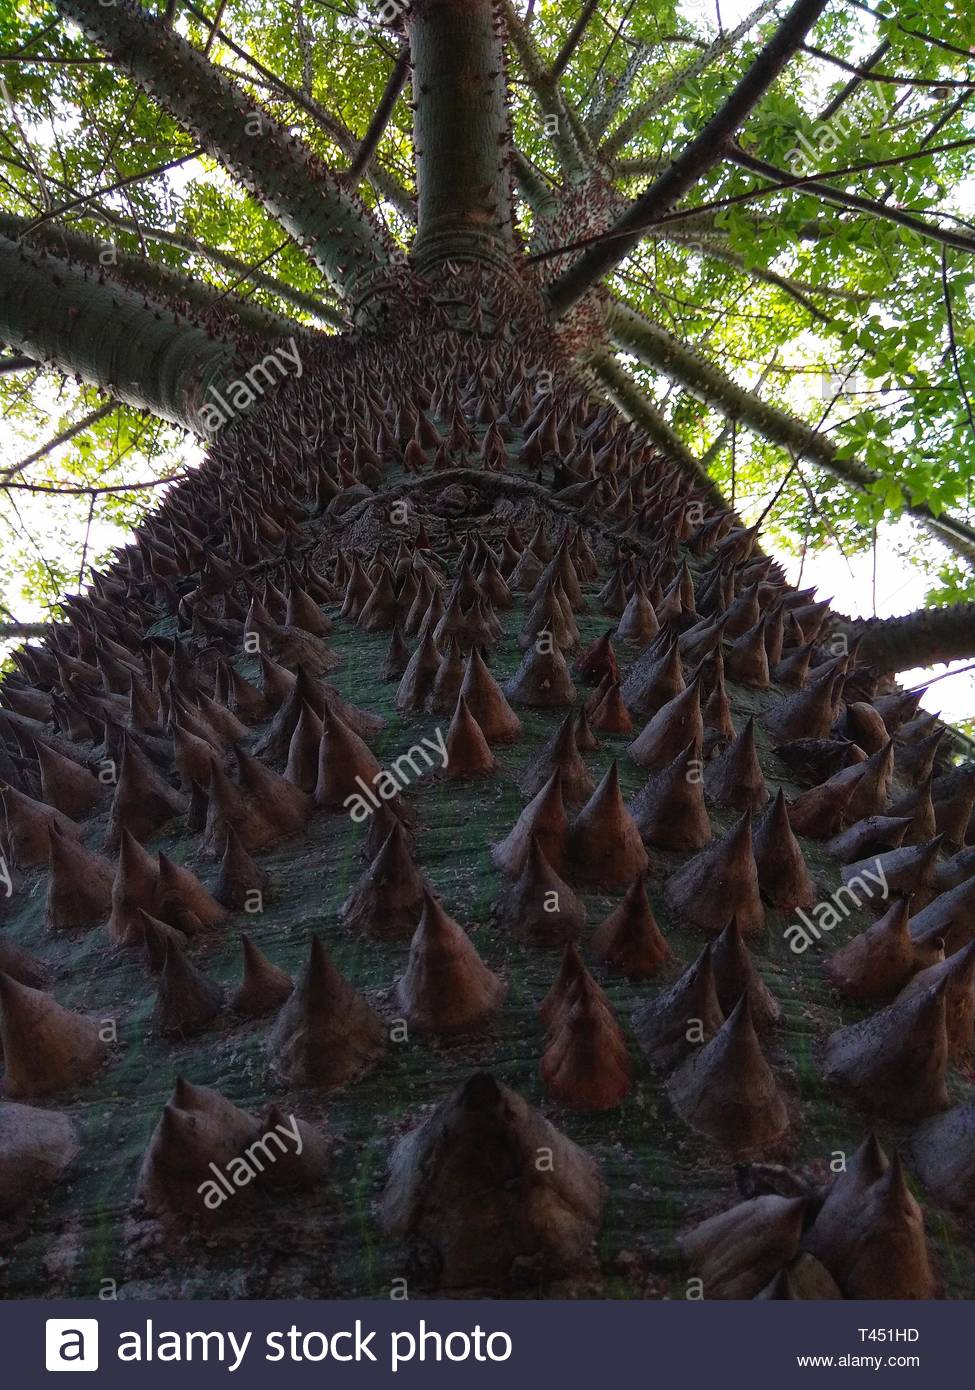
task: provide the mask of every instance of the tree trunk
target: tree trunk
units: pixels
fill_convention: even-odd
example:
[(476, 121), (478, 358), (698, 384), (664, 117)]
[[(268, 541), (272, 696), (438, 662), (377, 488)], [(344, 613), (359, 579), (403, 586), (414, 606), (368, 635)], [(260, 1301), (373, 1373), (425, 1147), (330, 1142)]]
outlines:
[[(964, 950), (972, 936), (962, 845), (974, 837), (968, 779), (880, 672), (835, 644), (830, 613), (793, 589), (603, 346), (598, 317), (559, 329), (511, 234), (501, 59), (489, 0), (419, 0), (409, 15), (417, 109), (418, 235), (412, 263), (369, 279), (384, 253), (315, 165), (299, 199), (294, 152), (242, 153), (234, 91), (190, 84), (198, 58), (135, 8), (62, 0), (153, 91), (248, 176), (260, 167), (265, 197), (368, 313), (353, 332), (313, 339), (300, 364), (234, 419), (58, 624), (22, 651), (0, 689), (0, 1005), (6, 1093), (18, 1106), (0, 1141), (0, 1190), (17, 1255), (0, 1266), (7, 1296), (697, 1297), (814, 1292), (852, 1298), (935, 1297), (931, 1258), (952, 1297), (975, 1288), (975, 1257), (964, 1230), (935, 1209), (972, 1205), (964, 1123), (929, 1149), (920, 1206), (871, 1141), (924, 1158), (922, 1121), (972, 1097), (962, 1005), (946, 1014), (944, 979), (893, 1005), (918, 971)], [(237, 369), (233, 350), (69, 264), (0, 242), (0, 336), (180, 423), (201, 426), (206, 395)], [(700, 1283), (688, 1228), (751, 1197), (718, 1281)], [(746, 88), (753, 95), (817, 8), (801, 0)], [(823, 1183), (842, 1153), (848, 1230), (819, 1222)], [(887, 875), (840, 878), (891, 849)], [(761, 1215), (792, 1197), (770, 1236)]]
[[(79, 664), (94, 661), (127, 687), (123, 650), (148, 701), (120, 777), (74, 814), (85, 851), (110, 855), (105, 888), (70, 903), (75, 934), (36, 913), (51, 874), (21, 813), (9, 806), (5, 845), (21, 876), (16, 893), (0, 902), (8, 936), (45, 960), (59, 1005), (117, 1021), (118, 1044), (99, 1069), (53, 1100), (87, 1134), (73, 1182), (56, 1186), (5, 1275), (10, 1296), (35, 1292), (42, 1249), (70, 1223), (81, 1253), (56, 1291), (91, 1294), (104, 1256), (120, 1284), (159, 1294), (385, 1295), (403, 1278), (410, 1293), (682, 1292), (689, 1272), (671, 1250), (690, 1170), (709, 1212), (733, 1203), (732, 1156), (780, 1157), (782, 1141), (756, 1079), (754, 1133), (669, 1106), (645, 1019), (667, 988), (735, 914), (785, 1016), (754, 1047), (799, 1078), (790, 1165), (821, 1165), (823, 1129), (839, 1123), (810, 1045), (856, 1017), (823, 982), (828, 942), (795, 952), (796, 908), (812, 904), (781, 820), (762, 812), (752, 841), (733, 831), (756, 779), (721, 773), (729, 714), (742, 739), (757, 716), (760, 793), (782, 787), (791, 801), (837, 769), (788, 754), (801, 737), (877, 738), (875, 727), (851, 715), (881, 689), (862, 663), (822, 709), (816, 667), (804, 690), (768, 681), (763, 633), (783, 613), (786, 668), (816, 627), (690, 461), (667, 459), (655, 438), (591, 396), (559, 361), (559, 346), (489, 261), (437, 268), (437, 304), (394, 310), (403, 329), (395, 344), (369, 334), (321, 341), (300, 382), (288, 381), (225, 431), (203, 470), (174, 489), (122, 559), (20, 663), (25, 677), (4, 687), (0, 740), (22, 796), (60, 800), (71, 788), (22, 752), (17, 719), (97, 772), (118, 738)], [(667, 631), (681, 641), (701, 619), (724, 618), (724, 714), (714, 664), (688, 646), (680, 670), (704, 688), (697, 756), (709, 758), (701, 814), (715, 841), (687, 840), (674, 804), (633, 827), (662, 789), (659, 775), (696, 737), (666, 708), (647, 725), (640, 675), (651, 658), (647, 630), (618, 630), (620, 602), (637, 585)], [(255, 1137), (293, 1114), (344, 1139), (302, 1202), (283, 1199), (264, 1178), (209, 1213), (207, 1178), (178, 1137), (195, 1108), (216, 1103), (173, 1079), (178, 1071), (226, 1095), (245, 1115), (220, 1110), (213, 1123)], [(533, 1124), (482, 1075), (488, 1071), (523, 1095), (598, 1163), (611, 1189), (609, 1204), (580, 1154), (571, 1241), (557, 1178), (544, 1179), (547, 1217), (540, 1222), (512, 1163)], [(606, 1001), (543, 1025), (537, 1011), (560, 967), (558, 944), (580, 930), (540, 910), (553, 883), (559, 909), (587, 913), (579, 948)], [(547, 868), (513, 829), (546, 779), (558, 729), (588, 702), (600, 745), (563, 764), (568, 830), (554, 791), (537, 829)], [(639, 900), (643, 873), (669, 965), (614, 967), (612, 913)], [(444, 1105), (442, 1144), (423, 1159), (423, 1203), (407, 1201), (408, 1158), (387, 1178), (387, 1144)], [(110, 847), (124, 829), (164, 856), (165, 891)], [(213, 1227), (179, 1248), (125, 1241), (130, 1212), (162, 1233)], [(822, 839), (800, 834), (797, 845), (825, 895), (840, 882)], [(612, 657), (606, 632), (627, 677), (625, 698), (591, 698)], [(90, 720), (90, 733), (64, 721), (62, 681)], [(161, 942), (171, 955), (161, 982), (142, 962)], [(957, 1280), (972, 1278), (971, 1252), (951, 1245)], [(896, 764), (892, 798), (910, 790), (910, 761)], [(872, 920), (866, 902), (852, 910), (845, 940)], [(167, 867), (170, 860), (195, 874), (223, 906)], [(48, 1084), (39, 1059), (24, 1071), (27, 1090)], [(242, 991), (238, 933), (247, 932), (248, 987)], [(725, 983), (715, 1028), (738, 999)], [(484, 301), (505, 310), (473, 331)], [(738, 596), (733, 612), (717, 584), (726, 574)], [(491, 1230), (471, 1244), (469, 1230), (487, 1212)], [(396, 858), (396, 911), (383, 855)], [(854, 822), (883, 808), (865, 795)], [(856, 1144), (868, 1121), (842, 1120)], [(91, 647), (92, 624), (114, 647)], [(16, 1028), (4, 1050), (19, 1060)]]
[(512, 244), (510, 150), (501, 39), (490, 0), (420, 0), (410, 8), (409, 32), (412, 58), (418, 205), (417, 233), (411, 257), (419, 268), (450, 257), (489, 259), (502, 266), (510, 264)]

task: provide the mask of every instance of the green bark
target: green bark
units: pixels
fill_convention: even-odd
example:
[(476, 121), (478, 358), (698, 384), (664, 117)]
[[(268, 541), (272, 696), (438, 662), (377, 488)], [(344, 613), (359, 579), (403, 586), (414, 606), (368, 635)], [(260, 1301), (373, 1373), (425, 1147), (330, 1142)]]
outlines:
[(150, 227), (118, 214), (115, 210), (99, 206), (92, 208), (92, 215), (123, 231), (186, 251), (199, 259), (208, 261), (229, 271), (241, 281), (263, 289), (322, 323), (341, 329), (347, 326), (347, 319), (340, 313), (313, 296), (293, 287), (259, 269), (255, 269), (237, 256), (202, 242), (188, 234), (167, 228)]
[(134, 289), (160, 300), (180, 300), (206, 316), (214, 328), (222, 318), (227, 321), (227, 330), (232, 335), (237, 322), (242, 329), (264, 336), (291, 336), (305, 332), (302, 325), (236, 295), (221, 293), (218, 289), (160, 263), (120, 251), (112, 245), (67, 228), (62, 224), (48, 222), (32, 227), (31, 219), (0, 212), (0, 235), (16, 241), (26, 236), (32, 245), (42, 247), (54, 255), (97, 268)]
[(120, 400), (201, 434), (205, 433), (201, 411), (211, 391), (235, 376), (235, 349), (191, 325), (174, 322), (175, 316), (145, 307), (143, 296), (119, 285), (99, 282), (93, 274), (0, 237), (0, 338), (16, 350), (103, 389)]
[(503, 54), (491, 0), (417, 0), (410, 10), (408, 22), (413, 62), (414, 130), (418, 199), (418, 231), (413, 247), (413, 259), (420, 268), (443, 259), (473, 257), (508, 264), (513, 244), (511, 184)]

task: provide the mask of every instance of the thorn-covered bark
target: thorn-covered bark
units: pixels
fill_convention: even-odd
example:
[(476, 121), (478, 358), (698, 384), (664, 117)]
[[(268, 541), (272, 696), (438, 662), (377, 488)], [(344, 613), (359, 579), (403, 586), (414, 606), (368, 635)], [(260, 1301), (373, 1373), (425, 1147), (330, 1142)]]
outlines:
[(143, 296), (115, 283), (100, 283), (92, 273), (0, 237), (0, 338), (18, 351), (109, 392), (117, 399), (203, 434), (199, 411), (208, 390), (233, 376), (236, 348), (209, 336), (201, 327), (179, 322), (170, 312), (148, 306)]
[(119, 0), (107, 7), (94, 0), (57, 0), (60, 15), (75, 21), (105, 52), (250, 190), (309, 254), (336, 289), (353, 299), (375, 273), (388, 265), (390, 248), (385, 234), (359, 199), (309, 150), (173, 30), (130, 0)]
[[(267, 68), (251, 53), (239, 45), (215, 23), (210, 37), (216, 37), (260, 76), (270, 90), (283, 99), (292, 101), (333, 138), (345, 154), (354, 160), (359, 147), (356, 136), (340, 118), (324, 109), (312, 96), (310, 91), (298, 89), (284, 82), (279, 75)], [(415, 221), (415, 204), (409, 193), (393, 174), (381, 167), (371, 166), (367, 177), (380, 196), (394, 206), (410, 222)], [(353, 187), (360, 181), (351, 167), (345, 170), (335, 172)], [(207, 17), (188, 0), (184, 0), (187, 9), (203, 22)]]
[(844, 633), (850, 643), (859, 642), (861, 658), (878, 670), (892, 673), (975, 657), (975, 603), (960, 603), (941, 608), (923, 608), (907, 614), (887, 619), (869, 619), (837, 623), (838, 630)]
[(0, 234), (12, 241), (26, 239), (30, 245), (43, 248), (55, 256), (86, 265), (160, 302), (179, 301), (206, 319), (209, 327), (219, 329), (223, 323), (231, 335), (240, 328), (264, 336), (289, 336), (306, 332), (300, 324), (232, 293), (223, 292), (190, 275), (182, 273), (162, 263), (120, 251), (110, 243), (105, 243), (57, 223), (45, 222), (34, 225), (31, 219), (0, 213)]
[(222, 267), (235, 276), (238, 284), (251, 284), (276, 296), (300, 311), (327, 325), (339, 328), (347, 327), (348, 321), (345, 316), (319, 299), (221, 249), (205, 243), (190, 235), (171, 228), (150, 227), (118, 213), (113, 209), (98, 207), (96, 215), (110, 226), (133, 234), (147, 241), (153, 241), (185, 251), (198, 258)]

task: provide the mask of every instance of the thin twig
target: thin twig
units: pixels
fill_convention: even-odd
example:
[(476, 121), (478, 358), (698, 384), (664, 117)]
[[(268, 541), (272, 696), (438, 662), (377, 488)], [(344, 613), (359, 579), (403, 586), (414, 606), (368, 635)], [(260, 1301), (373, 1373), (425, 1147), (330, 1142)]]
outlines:
[(44, 445), (10, 468), (0, 473), (0, 484), (7, 484), (27, 468), (79, 434), (87, 430), (117, 409), (117, 402), (112, 401), (100, 407), (58, 434)]

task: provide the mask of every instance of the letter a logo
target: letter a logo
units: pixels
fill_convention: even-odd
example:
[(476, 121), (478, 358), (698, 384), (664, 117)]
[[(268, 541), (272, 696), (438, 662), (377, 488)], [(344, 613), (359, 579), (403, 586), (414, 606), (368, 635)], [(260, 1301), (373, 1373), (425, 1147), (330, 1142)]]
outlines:
[(99, 1326), (96, 1319), (47, 1319), (46, 1324), (46, 1368), (48, 1372), (75, 1371), (92, 1372), (98, 1370), (98, 1350)]

